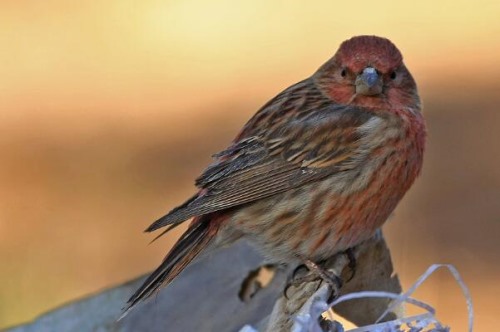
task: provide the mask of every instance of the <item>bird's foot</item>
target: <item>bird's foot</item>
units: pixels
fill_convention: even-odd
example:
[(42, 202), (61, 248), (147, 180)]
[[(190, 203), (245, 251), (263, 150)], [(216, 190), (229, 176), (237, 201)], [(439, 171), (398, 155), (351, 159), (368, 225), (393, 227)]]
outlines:
[[(339, 264), (342, 264), (335, 269), (336, 262), (341, 262), (338, 255), (331, 257), (327, 260), (316, 263), (309, 259), (303, 259), (304, 264), (300, 265), (295, 269), (289, 282), (285, 290), (285, 297), (290, 287), (299, 287), (301, 284), (308, 283), (320, 280), (327, 284), (330, 290), (330, 295), (329, 299), (331, 300), (337, 297), (344, 282), (349, 282), (354, 278), (356, 271), (356, 258), (353, 249), (348, 249), (339, 255), (345, 255), (344, 262)], [(342, 278), (340, 275), (339, 267), (342, 269)], [(328, 269), (324, 266), (333, 267), (333, 269)]]
[(341, 278), (331, 271), (325, 269), (318, 264), (310, 260), (305, 260), (303, 265), (298, 266), (293, 272), (291, 280), (285, 289), (285, 295), (288, 299), (288, 295), (287, 291), (292, 287), (298, 287), (302, 284), (317, 281), (321, 281), (326, 282), (330, 290), (329, 300), (333, 299), (338, 296), (339, 290), (342, 286), (343, 283)]
[(329, 297), (328, 302), (334, 299), (338, 296), (340, 292), (340, 288), (341, 288), (343, 284), (343, 280), (338, 275), (331, 271), (323, 268), (321, 266), (310, 260), (305, 260), (305, 264), (311, 273), (311, 274), (316, 276), (316, 280), (319, 276), (319, 278), (328, 285), (329, 289), (330, 296)]

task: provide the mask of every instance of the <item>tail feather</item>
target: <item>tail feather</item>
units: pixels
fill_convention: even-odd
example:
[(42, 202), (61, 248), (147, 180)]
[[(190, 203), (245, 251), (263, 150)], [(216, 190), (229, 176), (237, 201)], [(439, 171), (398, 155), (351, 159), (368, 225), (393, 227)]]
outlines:
[(190, 209), (190, 205), (198, 199), (201, 193), (197, 193), (188, 200), (181, 205), (173, 209), (167, 214), (157, 220), (150, 225), (144, 232), (151, 232), (158, 229), (168, 225), (176, 226), (196, 215), (202, 215), (200, 214), (196, 214)]
[(194, 219), (187, 231), (182, 236), (167, 255), (159, 267), (152, 273), (135, 293), (131, 297), (127, 302), (122, 315), (120, 319), (124, 317), (137, 303), (148, 298), (160, 289), (161, 285), (167, 285), (209, 244), (214, 237), (218, 227), (218, 223), (211, 222), (208, 216), (203, 216)]
[(164, 235), (172, 230), (178, 226), (182, 224), (183, 223), (178, 223), (176, 224), (171, 224), (167, 226), (165, 230), (164, 230), (152, 240), (151, 240), (149, 244), (150, 244), (154, 242)]

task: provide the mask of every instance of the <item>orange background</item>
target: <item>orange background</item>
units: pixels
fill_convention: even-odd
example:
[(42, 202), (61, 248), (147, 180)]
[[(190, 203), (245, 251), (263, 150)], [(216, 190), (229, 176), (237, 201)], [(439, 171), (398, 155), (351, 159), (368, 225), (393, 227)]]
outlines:
[[(395, 41), (419, 84), (429, 128), (429, 143), (423, 175), (401, 204), (385, 228), (397, 270), (406, 288), (432, 263), (447, 262), (455, 264), (472, 290), (478, 331), (492, 331), (497, 324), (500, 262), (500, 111), (500, 81), (499, 2), (442, 1), (398, 2), (384, 1), (335, 4), (331, 1), (237, 1), (144, 1), (118, 0), (77, 2), (54, 0), (42, 1), (1, 1), (0, 7), (0, 328), (30, 319), (54, 306), (130, 279), (156, 267), (178, 233), (148, 247), (151, 237), (140, 233), (148, 224), (194, 192), (193, 180), (210, 161), (210, 155), (225, 147), (256, 109), (282, 89), (306, 77), (331, 56), (340, 42), (356, 34), (377, 34)], [(438, 308), (438, 317), (457, 331), (465, 331), (465, 302), (454, 281), (446, 273), (438, 273), (416, 294)]]

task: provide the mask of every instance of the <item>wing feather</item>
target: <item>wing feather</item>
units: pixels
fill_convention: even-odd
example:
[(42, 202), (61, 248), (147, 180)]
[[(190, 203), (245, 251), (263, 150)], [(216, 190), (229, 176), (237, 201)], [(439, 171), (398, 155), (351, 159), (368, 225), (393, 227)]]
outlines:
[[(239, 206), (323, 179), (327, 176), (353, 168), (363, 161), (367, 154), (366, 147), (360, 146), (363, 133), (358, 128), (375, 116), (372, 112), (360, 108), (326, 103), (318, 96), (308, 94), (314, 99), (308, 103), (295, 97), (302, 105), (301, 112), (289, 113), (278, 121), (274, 115), (281, 110), (280, 105), (269, 104), (252, 118), (236, 141), (227, 149), (215, 155), (215, 160), (196, 181), (196, 185), (201, 189), (198, 194), (151, 225), (146, 231), (152, 231), (167, 225), (174, 225), (193, 217)], [(286, 104), (286, 99), (282, 98), (278, 101)], [(267, 117), (261, 115), (268, 113)]]

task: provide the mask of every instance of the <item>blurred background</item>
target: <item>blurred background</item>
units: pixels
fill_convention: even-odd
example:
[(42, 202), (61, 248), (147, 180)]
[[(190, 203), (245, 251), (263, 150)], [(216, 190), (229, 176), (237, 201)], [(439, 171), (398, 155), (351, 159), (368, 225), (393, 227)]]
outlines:
[[(385, 227), (396, 269), (406, 289), (431, 263), (454, 263), (471, 290), (475, 306), (477, 331), (490, 331), (498, 327), (498, 304), (500, 263), (500, 65), (500, 1), (419, 1), (413, 5), (388, 1), (339, 3), (328, 1), (261, 1), (145, 0), (69, 1), (59, 0), (35, 1), (3, 0), (0, 7), (0, 328), (19, 323), (69, 301), (128, 280), (155, 268), (182, 229), (150, 246), (151, 236), (141, 233), (146, 226), (194, 192), (193, 180), (210, 161), (210, 155), (225, 147), (248, 119), (265, 102), (286, 87), (310, 75), (332, 55), (342, 41), (356, 34), (375, 34), (390, 38), (402, 50), (407, 64), (419, 84), (429, 130), (429, 141), (423, 174)], [(465, 331), (466, 315), (465, 301), (453, 279), (444, 271), (432, 277), (416, 295), (437, 307), (438, 317), (458, 331)]]

